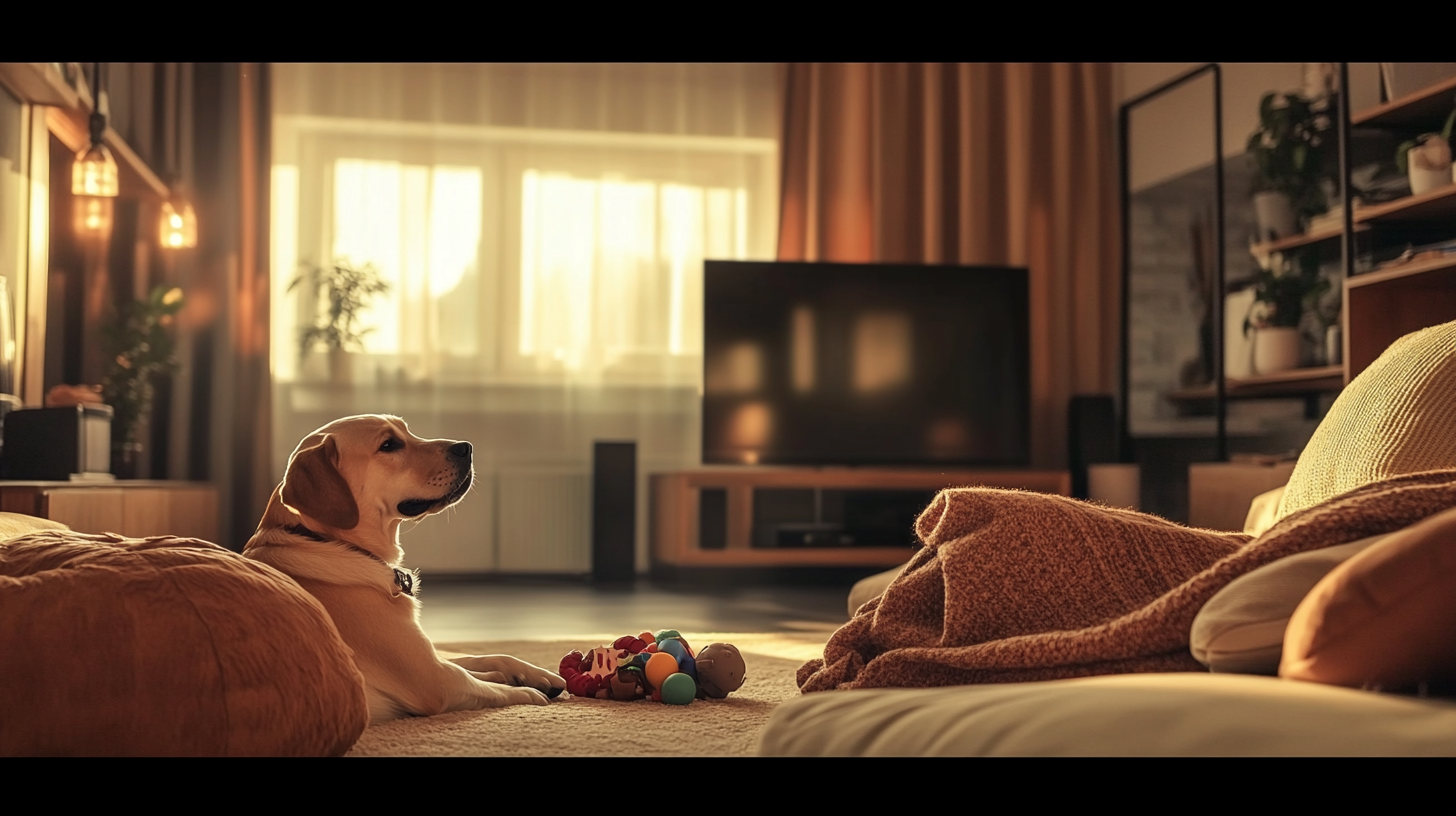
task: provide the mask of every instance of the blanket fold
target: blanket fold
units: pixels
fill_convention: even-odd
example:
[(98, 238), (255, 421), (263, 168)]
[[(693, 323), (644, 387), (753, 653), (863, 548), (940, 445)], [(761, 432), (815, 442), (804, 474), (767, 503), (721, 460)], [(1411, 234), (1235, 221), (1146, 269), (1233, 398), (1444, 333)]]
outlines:
[(804, 663), (796, 676), (802, 692), (855, 688), (914, 687), (1043, 680), (1116, 673), (1204, 670), (1189, 652), (1189, 634), (1194, 617), (1210, 597), (1236, 577), (1286, 556), (1395, 531), (1456, 505), (1456, 469), (1399, 476), (1365, 486), (1285, 518), (1255, 540), (1245, 534), (1189, 528), (1152, 515), (1108, 508), (1060, 496), (990, 488), (959, 488), (942, 491), (917, 520), (916, 531), (924, 545), (880, 597), (865, 604), (826, 644), (824, 657)]

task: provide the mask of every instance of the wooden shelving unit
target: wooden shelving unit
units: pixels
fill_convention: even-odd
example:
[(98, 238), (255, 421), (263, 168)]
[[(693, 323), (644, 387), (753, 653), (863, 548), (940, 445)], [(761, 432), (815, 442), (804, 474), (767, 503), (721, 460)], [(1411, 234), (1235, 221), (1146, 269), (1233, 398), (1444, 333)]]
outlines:
[[(1433, 254), (1398, 263), (1387, 263), (1372, 271), (1356, 274), (1348, 267), (1343, 289), (1344, 353), (1344, 383), (1356, 377), (1394, 341), (1411, 332), (1456, 319), (1456, 254)], [(1379, 128), (1414, 133), (1438, 130), (1456, 104), (1456, 76), (1421, 90), (1349, 115), (1349, 127)], [(1402, 228), (1449, 229), (1449, 236), (1456, 239), (1456, 182), (1428, 192), (1356, 209), (1352, 216), (1353, 223), (1397, 233)]]
[(1343, 226), (1336, 226), (1311, 231), (1298, 235), (1273, 241), (1251, 244), (1250, 249), (1251, 253), (1265, 255), (1276, 252), (1286, 252), (1290, 250), (1338, 238), (1343, 234)]
[(1418, 127), (1433, 120), (1439, 121), (1451, 111), (1453, 98), (1456, 94), (1456, 76), (1402, 97), (1351, 114), (1350, 125), (1357, 127), (1405, 128)]
[[(1348, 222), (1364, 246), (1357, 249), (1353, 235), (1346, 244), (1341, 320), (1343, 351), (1340, 365), (1305, 368), (1268, 375), (1224, 379), (1223, 400), (1304, 397), (1311, 413), (1319, 396), (1341, 390), (1397, 339), (1418, 329), (1456, 320), (1456, 253), (1428, 252), (1399, 262), (1386, 262), (1373, 270), (1357, 273), (1375, 250), (1387, 258), (1404, 244), (1429, 245), (1445, 236), (1456, 240), (1456, 185), (1455, 181), (1431, 191), (1380, 203), (1355, 206)], [(1456, 104), (1455, 76), (1403, 97), (1347, 114), (1341, 126), (1344, 161), (1350, 161), (1351, 128), (1379, 129), (1399, 134), (1401, 139), (1439, 129)], [(1344, 224), (1326, 224), (1297, 236), (1251, 244), (1250, 251), (1256, 255), (1283, 253), (1346, 239)], [(1220, 397), (1214, 385), (1174, 390), (1163, 395), (1184, 410), (1203, 410)], [(1342, 167), (1347, 188), (1351, 166)], [(1224, 412), (1224, 406), (1215, 404), (1214, 411)]]
[(1368, 224), (1374, 222), (1390, 223), (1427, 221), (1456, 218), (1456, 184), (1449, 184), (1437, 189), (1379, 204), (1357, 208), (1352, 217), (1356, 224)]
[[(1267, 375), (1259, 375), (1241, 378), (1225, 378), (1225, 399), (1246, 399), (1288, 396), (1292, 397), (1338, 390), (1344, 385), (1344, 368), (1340, 365), (1301, 368)], [(1168, 399), (1179, 401), (1212, 400), (1217, 396), (1212, 384), (1198, 388), (1180, 389), (1167, 394)]]

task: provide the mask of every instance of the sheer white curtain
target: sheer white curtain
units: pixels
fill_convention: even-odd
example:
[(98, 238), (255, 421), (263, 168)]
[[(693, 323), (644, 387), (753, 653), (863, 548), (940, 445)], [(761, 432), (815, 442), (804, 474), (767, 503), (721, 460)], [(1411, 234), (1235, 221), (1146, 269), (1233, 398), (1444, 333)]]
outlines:
[[(704, 258), (772, 258), (777, 237), (779, 70), (773, 65), (431, 65), (283, 64), (273, 71), (273, 369), (275, 381), (275, 468), (280, 476), (289, 451), (303, 434), (334, 417), (361, 412), (398, 412), (422, 435), (467, 439), (476, 444), (479, 487), (446, 527), (433, 521), (405, 539), (412, 564), (463, 571), (574, 571), (588, 568), (587, 483), (593, 439), (636, 439), (641, 473), (699, 463), (698, 387), (701, 376), (701, 272)], [(298, 330), (320, 307), (304, 292), (285, 292), (300, 264), (337, 261), (374, 265), (391, 288), (362, 314), (366, 352), (353, 356), (349, 382), (330, 381), (321, 354), (300, 354)], [(645, 535), (639, 532), (639, 563), (645, 563)]]

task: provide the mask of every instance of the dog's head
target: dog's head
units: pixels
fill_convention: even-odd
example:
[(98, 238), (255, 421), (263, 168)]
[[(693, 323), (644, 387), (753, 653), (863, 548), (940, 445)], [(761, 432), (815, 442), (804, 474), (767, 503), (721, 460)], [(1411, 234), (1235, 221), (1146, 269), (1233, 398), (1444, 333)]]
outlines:
[(383, 415), (366, 415), (343, 418), (327, 424), (305, 438), (293, 453), (277, 495), (285, 506), (334, 534), (358, 529), (367, 536), (377, 530), (391, 539), (400, 520), (437, 513), (462, 499), (473, 483), (472, 448), (469, 442), (440, 439), (423, 439), (411, 433), (402, 418)]

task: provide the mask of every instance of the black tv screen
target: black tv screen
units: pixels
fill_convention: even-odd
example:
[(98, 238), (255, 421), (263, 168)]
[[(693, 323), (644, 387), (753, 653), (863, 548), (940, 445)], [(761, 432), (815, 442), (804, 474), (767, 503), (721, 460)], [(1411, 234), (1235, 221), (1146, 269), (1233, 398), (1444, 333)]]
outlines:
[(794, 465), (1025, 465), (1029, 458), (1029, 349), (1028, 276), (1025, 268), (896, 264), (705, 261), (704, 366), (702, 409), (702, 457), (705, 464)]

